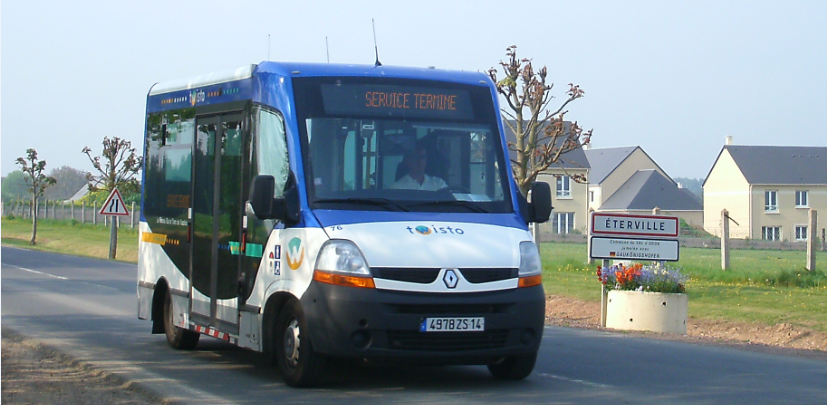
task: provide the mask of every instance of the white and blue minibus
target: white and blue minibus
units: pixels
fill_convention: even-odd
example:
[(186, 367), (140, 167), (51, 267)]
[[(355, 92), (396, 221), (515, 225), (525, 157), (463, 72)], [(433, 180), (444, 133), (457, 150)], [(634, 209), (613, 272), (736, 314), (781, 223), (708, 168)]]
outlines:
[(329, 357), (412, 364), (485, 364), (496, 379), (523, 379), (532, 372), (543, 332), (545, 303), (538, 250), (527, 227), (530, 222), (546, 222), (551, 210), (549, 185), (535, 182), (530, 204), (520, 193), (512, 176), (494, 82), (483, 73), (383, 66), (261, 62), (230, 71), (154, 84), (147, 95), (138, 270), (138, 318), (152, 320), (152, 333), (165, 333), (169, 344), (176, 349), (193, 349), (202, 334), (269, 355), (291, 387), (317, 383)]

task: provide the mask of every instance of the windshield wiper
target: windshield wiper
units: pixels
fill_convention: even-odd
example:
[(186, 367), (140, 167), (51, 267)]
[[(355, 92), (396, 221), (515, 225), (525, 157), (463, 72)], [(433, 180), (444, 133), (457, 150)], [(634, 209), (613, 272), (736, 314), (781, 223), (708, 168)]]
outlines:
[(318, 199), (313, 202), (318, 203), (333, 203), (356, 204), (364, 204), (380, 206), (392, 211), (391, 207), (401, 211), (409, 212), (409, 210), (402, 205), (386, 198), (329, 198), (327, 199)]
[(475, 203), (470, 201), (462, 200), (440, 200), (438, 201), (431, 201), (412, 204), (410, 205), (415, 206), (454, 206), (463, 207), (467, 208), (472, 211), (482, 213), (488, 213), (489, 211), (481, 207)]

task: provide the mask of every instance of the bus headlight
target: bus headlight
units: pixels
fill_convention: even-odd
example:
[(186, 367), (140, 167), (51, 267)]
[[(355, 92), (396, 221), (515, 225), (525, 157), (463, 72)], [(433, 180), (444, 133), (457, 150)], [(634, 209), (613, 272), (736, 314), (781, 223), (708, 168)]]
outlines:
[(374, 288), (373, 280), (367, 263), (361, 251), (353, 242), (345, 240), (330, 240), (324, 244), (320, 250), (315, 267), (314, 280), (324, 283), (355, 287)]
[(538, 285), (542, 283), (542, 265), (538, 249), (534, 243), (530, 241), (524, 241), (519, 244), (520, 252), (520, 265), (518, 273), (519, 279), (518, 287), (528, 287)]

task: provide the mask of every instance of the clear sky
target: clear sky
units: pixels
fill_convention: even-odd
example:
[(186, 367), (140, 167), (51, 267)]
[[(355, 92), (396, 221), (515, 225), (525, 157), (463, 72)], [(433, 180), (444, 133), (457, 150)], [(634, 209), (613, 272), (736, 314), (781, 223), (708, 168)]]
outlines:
[(827, 110), (827, 1), (529, 1), (324, 1), (89, 1), (3, 0), (0, 6), (2, 28), (0, 48), (2, 175), (17, 169), (14, 161), (32, 146), (48, 164), (47, 169), (67, 165), (84, 170), (93, 170), (82, 150), (86, 145), (99, 155), (103, 136), (126, 138), (141, 150), (147, 92), (153, 83), (256, 63), (268, 59), (285, 61), (326, 62), (328, 42), (330, 63), (374, 63), (374, 45), (370, 18), (375, 20), (380, 59), (384, 64), (486, 71), (504, 58), (507, 45), (518, 45), (518, 56), (532, 58), (536, 65), (546, 65), (559, 100), (570, 82), (580, 84), (587, 96), (570, 105), (567, 117), (594, 131), (594, 148), (639, 145), (672, 177), (704, 178), (729, 134), (738, 145), (827, 146), (824, 121)]

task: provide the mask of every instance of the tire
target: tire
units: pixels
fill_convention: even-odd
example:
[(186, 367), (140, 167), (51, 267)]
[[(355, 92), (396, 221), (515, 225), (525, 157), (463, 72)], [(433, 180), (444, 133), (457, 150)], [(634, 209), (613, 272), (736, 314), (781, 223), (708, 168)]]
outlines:
[(496, 362), (489, 364), (488, 368), (494, 378), (501, 380), (509, 380), (514, 381), (523, 379), (530, 375), (535, 365), (537, 356), (537, 352), (526, 355), (520, 355), (508, 356)]
[(188, 350), (194, 349), (200, 339), (200, 334), (189, 330), (183, 329), (174, 325), (173, 318), (173, 312), (171, 296), (168, 290), (165, 297), (163, 314), (164, 318), (164, 328), (166, 337), (169, 344), (173, 349)]
[(274, 333), (274, 342), (273, 349), (275, 353), (276, 361), (286, 384), (293, 387), (305, 387), (314, 385), (319, 379), (326, 360), (324, 356), (315, 352), (309, 338), (306, 320), (300, 303), (296, 300), (290, 300), (285, 305), (279, 316)]

